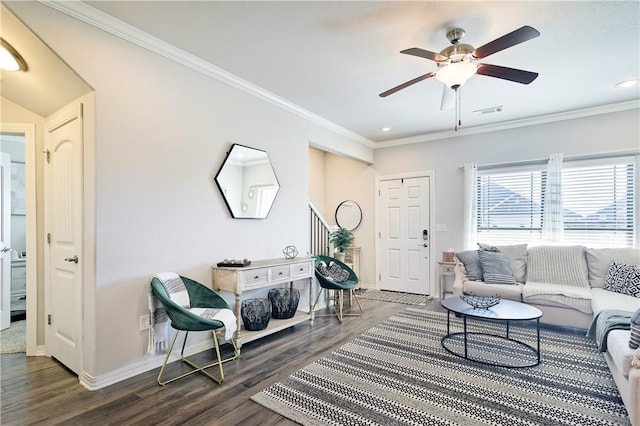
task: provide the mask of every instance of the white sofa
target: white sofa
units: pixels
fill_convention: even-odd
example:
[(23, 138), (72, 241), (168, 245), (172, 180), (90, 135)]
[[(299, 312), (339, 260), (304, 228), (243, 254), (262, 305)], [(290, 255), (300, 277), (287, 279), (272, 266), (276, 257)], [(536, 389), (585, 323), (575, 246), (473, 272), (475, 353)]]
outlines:
[[(469, 263), (469, 251), (460, 253), (455, 268), (454, 295), (471, 294), (482, 296), (499, 295), (503, 298), (531, 304), (544, 311), (540, 323), (564, 327), (587, 329), (596, 315), (605, 310), (621, 310), (633, 313), (640, 308), (640, 298), (605, 290), (605, 279), (612, 260), (623, 264), (640, 265), (640, 251), (636, 249), (593, 249), (580, 246), (546, 246), (526, 248), (525, 244), (492, 248), (503, 252), (508, 259), (517, 282), (513, 284), (494, 284), (468, 279), (466, 268), (460, 258), (466, 258), (469, 269), (476, 268)], [(623, 400), (632, 424), (640, 426), (640, 365), (632, 366), (633, 354), (640, 359), (640, 350), (629, 349), (630, 330), (612, 330), (607, 336), (607, 350), (604, 355)]]

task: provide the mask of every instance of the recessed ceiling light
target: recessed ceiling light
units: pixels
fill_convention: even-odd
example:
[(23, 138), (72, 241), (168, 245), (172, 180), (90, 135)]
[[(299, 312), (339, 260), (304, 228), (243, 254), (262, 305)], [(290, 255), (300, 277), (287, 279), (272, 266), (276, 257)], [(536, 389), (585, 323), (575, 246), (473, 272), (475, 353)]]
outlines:
[(638, 79), (633, 79), (635, 80), (630, 80), (622, 81), (618, 83), (615, 85), (616, 87), (625, 88), (629, 88), (638, 85)]
[(381, 126), (380, 131), (385, 132), (389, 132), (391, 129), (391, 127), (382, 127)]

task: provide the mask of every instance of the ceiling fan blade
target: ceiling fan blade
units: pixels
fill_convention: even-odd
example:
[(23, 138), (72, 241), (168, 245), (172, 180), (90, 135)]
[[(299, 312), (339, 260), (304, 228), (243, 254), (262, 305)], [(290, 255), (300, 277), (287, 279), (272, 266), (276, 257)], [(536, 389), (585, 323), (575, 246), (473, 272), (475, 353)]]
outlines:
[(431, 72), (415, 78), (395, 87), (379, 94), (380, 97), (385, 97), (390, 95), (400, 90), (419, 82), (426, 79), (434, 76), (436, 72)]
[(523, 70), (488, 64), (479, 64), (478, 68), (476, 73), (482, 75), (498, 78), (524, 84), (528, 84), (535, 80), (538, 76), (538, 73)]
[(402, 53), (407, 54), (424, 58), (432, 60), (438, 62), (445, 61), (449, 58), (438, 53), (419, 48), (413, 48), (406, 49), (399, 52)]
[(490, 42), (478, 48), (473, 51), (473, 56), (478, 59), (483, 58), (505, 49), (516, 45), (537, 37), (541, 34), (538, 31), (532, 27), (528, 26), (524, 26), (516, 30)]
[(455, 105), (455, 90), (448, 87), (447, 85), (443, 84), (443, 92), (440, 109), (443, 110), (450, 109), (454, 107)]

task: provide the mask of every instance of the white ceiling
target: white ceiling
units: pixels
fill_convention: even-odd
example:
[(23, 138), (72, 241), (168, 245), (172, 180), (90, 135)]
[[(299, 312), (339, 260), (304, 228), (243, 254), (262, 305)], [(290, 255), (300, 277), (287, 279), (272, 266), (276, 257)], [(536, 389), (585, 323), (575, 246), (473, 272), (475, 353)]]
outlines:
[[(461, 27), (467, 31), (462, 42), (478, 47), (526, 24), (540, 30), (541, 36), (485, 58), (482, 62), (538, 72), (540, 77), (528, 86), (476, 74), (463, 86), (461, 107), (463, 129), (610, 105), (637, 105), (640, 88), (622, 89), (613, 86), (619, 81), (640, 78), (640, 1), (630, 1), (440, 2), (260, 1), (256, 2), (234, 1), (89, 1), (85, 3), (264, 89), (289, 102), (374, 142), (390, 141), (452, 130), (455, 110), (439, 110), (443, 84), (434, 79), (425, 80), (386, 98), (379, 98), (379, 93), (415, 77), (436, 70), (435, 62), (399, 53), (403, 48), (418, 47), (437, 52), (449, 45), (446, 34), (448, 28)], [(482, 115), (473, 111), (502, 105), (502, 112)], [(386, 125), (393, 129), (387, 134), (379, 130)]]

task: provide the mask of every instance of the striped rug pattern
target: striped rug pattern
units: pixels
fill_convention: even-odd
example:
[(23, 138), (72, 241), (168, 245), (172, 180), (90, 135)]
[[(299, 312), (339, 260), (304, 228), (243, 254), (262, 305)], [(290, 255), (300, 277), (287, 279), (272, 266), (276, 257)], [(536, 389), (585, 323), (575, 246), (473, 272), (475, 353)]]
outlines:
[(358, 297), (362, 299), (368, 299), (414, 305), (424, 305), (429, 301), (433, 299), (433, 297), (428, 295), (424, 295), (391, 291), (387, 291), (372, 289), (359, 289), (357, 292)]
[[(593, 341), (583, 336), (542, 329), (542, 363), (536, 367), (517, 369), (487, 366), (451, 355), (442, 348), (440, 340), (446, 329), (446, 314), (412, 306), (384, 321), (322, 359), (318, 360), (253, 396), (252, 400), (281, 415), (304, 425), (618, 425), (629, 425), (629, 419), (605, 361)], [(510, 336), (535, 344), (535, 328), (511, 324)], [(476, 331), (504, 333), (504, 324), (469, 320), (469, 326)], [(491, 340), (486, 343), (486, 353), (521, 355), (513, 349), (500, 350), (501, 343)], [(461, 330), (461, 321), (452, 315), (451, 323), (456, 332)]]

